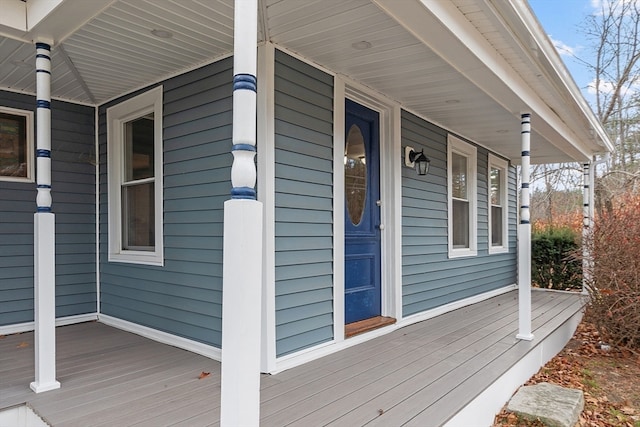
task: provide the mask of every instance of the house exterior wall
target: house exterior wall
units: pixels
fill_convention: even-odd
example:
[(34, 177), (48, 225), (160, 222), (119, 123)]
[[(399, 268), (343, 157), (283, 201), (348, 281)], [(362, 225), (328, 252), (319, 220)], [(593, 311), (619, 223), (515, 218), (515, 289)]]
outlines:
[[(137, 94), (132, 94), (99, 107), (100, 170), (101, 313), (172, 334), (219, 347), (221, 342), (223, 202), (229, 198), (230, 183), (232, 111), (232, 59), (228, 58), (163, 82), (164, 228), (164, 266), (108, 262), (107, 150), (106, 109)], [(275, 217), (275, 306), (276, 356), (281, 357), (333, 340), (334, 322), (333, 232), (334, 162), (333, 110), (334, 77), (281, 51), (276, 50), (274, 91)], [(516, 177), (514, 168), (509, 168), (509, 252), (489, 255), (487, 186), (488, 150), (478, 146), (477, 179), (477, 256), (447, 259), (447, 131), (403, 110), (401, 121), (402, 146), (410, 145), (419, 150), (423, 148), (432, 161), (429, 175), (420, 177), (410, 168), (402, 168), (402, 317), (407, 316), (516, 283)]]
[(164, 266), (108, 262), (107, 144), (106, 109), (137, 94), (132, 94), (100, 107), (99, 132), (100, 156), (100, 225), (101, 313), (107, 315), (217, 347), (221, 346), (223, 210), (224, 201), (230, 198), (231, 139), (232, 133), (232, 58), (228, 58), (160, 83), (163, 87)]
[(276, 223), (275, 227), (276, 353), (280, 356), (333, 339), (333, 116), (333, 77), (280, 51), (276, 51), (275, 78), (275, 194)]
[(402, 143), (424, 151), (431, 160), (430, 172), (425, 176), (418, 176), (413, 169), (402, 168), (402, 242), (403, 316), (411, 315), (462, 299), (516, 283), (517, 258), (516, 249), (516, 198), (516, 173), (513, 167), (509, 168), (507, 189), (509, 209), (508, 225), (509, 233), (509, 249), (508, 253), (488, 254), (488, 151), (482, 147), (477, 147), (477, 256), (448, 259), (447, 184), (447, 132), (440, 128), (403, 110), (402, 117)]
[[(96, 293), (95, 190), (95, 140), (93, 108), (54, 100), (51, 105), (52, 196), (53, 202), (52, 207), (56, 220), (56, 318), (96, 312)], [(36, 191), (36, 182), (16, 182), (0, 181), (0, 285), (0, 327), (33, 321), (34, 269), (34, 219)], [(0, 98), (1, 106), (34, 112), (35, 123), (36, 100), (34, 96), (1, 91)]]

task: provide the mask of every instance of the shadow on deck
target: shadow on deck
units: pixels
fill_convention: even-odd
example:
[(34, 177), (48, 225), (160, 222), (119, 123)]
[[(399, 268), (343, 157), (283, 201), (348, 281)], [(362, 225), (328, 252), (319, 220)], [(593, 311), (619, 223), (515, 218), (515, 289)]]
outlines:
[[(297, 425), (302, 426), (330, 425), (343, 426), (376, 425), (385, 426), (490, 425), (495, 414), (515, 390), (567, 343), (581, 318), (581, 295), (537, 290), (533, 292), (533, 331), (536, 338), (531, 342), (517, 340), (517, 291), (510, 292), (395, 331), (276, 375), (263, 375), (261, 385), (261, 426)], [(213, 360), (98, 323), (92, 322), (57, 328), (57, 378), (62, 384), (61, 389), (35, 395), (28, 387), (33, 377), (33, 333), (12, 335), (0, 340), (0, 409), (25, 403), (53, 426), (151, 426), (172, 425), (195, 426), (218, 425), (220, 394), (220, 364)], [(199, 379), (201, 372), (210, 372), (209, 376)]]

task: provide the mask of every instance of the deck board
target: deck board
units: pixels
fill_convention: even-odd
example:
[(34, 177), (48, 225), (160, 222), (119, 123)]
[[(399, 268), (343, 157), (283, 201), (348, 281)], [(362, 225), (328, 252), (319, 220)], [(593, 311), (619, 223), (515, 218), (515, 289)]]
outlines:
[[(321, 425), (347, 426), (370, 425), (440, 425), (446, 421), (531, 349), (541, 339), (552, 332), (581, 309), (580, 296), (573, 294), (535, 291), (533, 295), (532, 322), (536, 339), (533, 343), (517, 340), (517, 292), (512, 292), (420, 322), (275, 375), (263, 375), (261, 379), (261, 426), (298, 426)], [(0, 340), (0, 409), (25, 402), (55, 427), (90, 426), (218, 426), (220, 410), (220, 364), (213, 360), (95, 322), (57, 328), (57, 376), (62, 385), (61, 389), (39, 394), (32, 393), (28, 385), (33, 379), (33, 333), (8, 336)], [(201, 371), (211, 372), (206, 378), (197, 379)]]
[[(420, 348), (407, 352), (401, 357), (388, 359), (382, 367), (381, 372), (374, 377), (367, 386), (348, 393), (349, 399), (325, 406), (320, 412), (310, 414), (303, 421), (312, 425), (319, 419), (339, 414), (343, 411), (349, 411), (354, 407), (367, 406), (371, 400), (372, 396), (377, 397), (385, 395), (384, 399), (401, 400), (405, 398), (405, 390), (411, 390), (413, 387), (407, 387), (407, 381), (422, 382), (426, 380), (422, 375), (430, 375), (434, 372), (441, 373), (445, 369), (450, 370), (455, 369), (460, 360), (465, 360), (469, 351), (474, 351), (474, 345), (488, 336), (469, 331), (461, 332), (459, 328), (453, 333), (443, 335), (432, 341), (428, 341)], [(371, 405), (378, 406), (375, 412), (392, 404), (387, 402), (376, 402)], [(347, 420), (343, 425), (359, 425), (359, 421)], [(496, 318), (490, 315), (487, 319), (495, 326)], [(398, 390), (399, 396), (393, 395), (392, 390)], [(503, 322), (511, 323), (507, 317)]]

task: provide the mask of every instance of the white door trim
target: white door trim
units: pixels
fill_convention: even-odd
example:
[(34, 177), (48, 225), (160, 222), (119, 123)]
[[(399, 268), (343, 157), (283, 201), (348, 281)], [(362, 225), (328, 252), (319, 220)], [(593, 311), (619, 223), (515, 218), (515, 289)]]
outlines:
[[(400, 105), (392, 101), (386, 100), (381, 95), (362, 85), (348, 80), (342, 76), (336, 76), (335, 87), (341, 89), (335, 91), (334, 108), (334, 166), (336, 171), (334, 183), (334, 254), (340, 254), (341, 258), (335, 259), (334, 298), (336, 311), (335, 315), (336, 323), (334, 327), (341, 330), (335, 335), (337, 341), (344, 340), (344, 188), (342, 184), (344, 180), (344, 111), (345, 97), (379, 113), (380, 131), (379, 145), (380, 157), (380, 178), (381, 223), (384, 227), (381, 231), (381, 314), (400, 320), (402, 316), (401, 261), (401, 176)], [(340, 228), (335, 227), (340, 221)]]

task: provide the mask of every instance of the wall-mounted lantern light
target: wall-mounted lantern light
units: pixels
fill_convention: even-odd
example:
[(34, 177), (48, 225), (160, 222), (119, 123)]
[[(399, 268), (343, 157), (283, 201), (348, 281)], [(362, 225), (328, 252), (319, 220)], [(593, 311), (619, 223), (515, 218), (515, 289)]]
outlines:
[(418, 175), (426, 175), (428, 171), (430, 163), (430, 159), (426, 157), (422, 150), (419, 152), (415, 151), (413, 147), (407, 146), (405, 148), (405, 166), (410, 167), (415, 169)]

